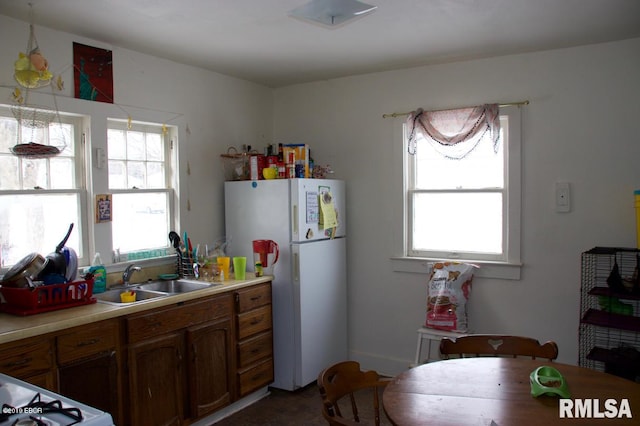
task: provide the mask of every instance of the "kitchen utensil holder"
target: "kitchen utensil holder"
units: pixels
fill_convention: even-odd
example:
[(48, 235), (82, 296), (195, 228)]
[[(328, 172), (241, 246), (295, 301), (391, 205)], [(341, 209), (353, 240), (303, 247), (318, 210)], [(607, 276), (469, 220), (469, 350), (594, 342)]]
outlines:
[(188, 257), (186, 258), (183, 257), (181, 251), (176, 249), (177, 255), (177, 269), (176, 273), (182, 278), (191, 277), (195, 277), (194, 271), (193, 269), (193, 265)]

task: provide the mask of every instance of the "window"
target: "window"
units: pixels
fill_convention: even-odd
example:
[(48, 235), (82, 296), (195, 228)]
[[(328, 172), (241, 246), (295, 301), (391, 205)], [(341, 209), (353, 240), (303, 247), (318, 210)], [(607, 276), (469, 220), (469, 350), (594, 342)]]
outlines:
[[(53, 251), (66, 234), (70, 224), (74, 222), (74, 229), (66, 245), (75, 248), (79, 258), (83, 258), (82, 241), (82, 227), (84, 188), (82, 179), (84, 175), (80, 143), (81, 121), (79, 117), (64, 115), (40, 127), (27, 121), (21, 126), (8, 106), (0, 106), (0, 251), (2, 266), (13, 265), (30, 253), (35, 252), (45, 255)], [(62, 150), (59, 155), (43, 158), (28, 156), (15, 156), (11, 150), (15, 145), (31, 142), (54, 146)]]
[[(518, 264), (520, 260), (520, 114), (518, 106), (501, 107), (499, 115), (501, 129), (496, 147), (487, 135), (451, 146), (443, 146), (423, 138), (416, 141), (415, 156), (407, 152), (407, 136), (405, 127), (405, 231), (405, 255), (410, 258), (457, 259), (467, 261)], [(461, 150), (467, 154), (458, 155)]]
[[(5, 271), (33, 251), (45, 255), (53, 252), (73, 222), (74, 228), (66, 244), (78, 253), (80, 266), (86, 266), (90, 263), (95, 252), (100, 252), (103, 263), (110, 264), (117, 248), (121, 251), (120, 262), (160, 256), (173, 253), (169, 246), (168, 231), (176, 225), (175, 205), (177, 198), (177, 156), (175, 150), (179, 127), (108, 119), (104, 113), (83, 104), (82, 109), (91, 111), (91, 116), (63, 112), (50, 124), (43, 127), (20, 126), (9, 105), (0, 105), (0, 266)], [(15, 145), (29, 142), (55, 146), (61, 149), (61, 154), (44, 158), (17, 156), (11, 151)], [(102, 194), (110, 194), (112, 202), (111, 221), (97, 224), (95, 199)], [(92, 136), (91, 122), (98, 129), (106, 129), (108, 139)], [(154, 113), (141, 110), (137, 113), (144, 119), (154, 120)], [(105, 161), (98, 159), (99, 151), (107, 154)], [(121, 114), (120, 109), (114, 108), (113, 114)]]
[(141, 124), (110, 120), (108, 131), (108, 168), (109, 190), (113, 195), (112, 248), (121, 254), (146, 252), (141, 257), (163, 254), (168, 244), (168, 234), (170, 230), (173, 192), (170, 180), (171, 154), (170, 129), (165, 126), (148, 124)]

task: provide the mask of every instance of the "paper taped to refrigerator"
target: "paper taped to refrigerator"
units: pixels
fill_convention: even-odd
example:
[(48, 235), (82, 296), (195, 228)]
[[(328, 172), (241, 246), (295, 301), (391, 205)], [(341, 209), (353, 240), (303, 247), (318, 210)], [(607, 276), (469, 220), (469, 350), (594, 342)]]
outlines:
[(319, 199), (320, 204), (320, 208), (319, 229), (325, 229), (334, 228), (338, 226), (337, 217), (332, 195), (329, 191), (327, 191), (320, 194)]

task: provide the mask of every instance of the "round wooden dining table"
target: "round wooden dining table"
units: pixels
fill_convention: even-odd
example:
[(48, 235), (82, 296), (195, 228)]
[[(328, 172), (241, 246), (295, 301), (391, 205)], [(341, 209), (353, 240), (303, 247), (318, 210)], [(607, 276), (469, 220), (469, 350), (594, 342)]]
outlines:
[[(636, 425), (640, 424), (640, 384), (620, 377), (581, 367), (543, 360), (534, 360), (523, 358), (478, 357), (445, 360), (421, 365), (406, 371), (393, 378), (383, 392), (383, 404), (386, 415), (396, 425), (402, 426), (425, 425), (477, 426), (568, 425)], [(536, 368), (544, 365), (554, 367), (563, 375), (571, 397), (562, 401), (559, 396), (545, 394), (537, 397), (531, 395), (530, 375)]]

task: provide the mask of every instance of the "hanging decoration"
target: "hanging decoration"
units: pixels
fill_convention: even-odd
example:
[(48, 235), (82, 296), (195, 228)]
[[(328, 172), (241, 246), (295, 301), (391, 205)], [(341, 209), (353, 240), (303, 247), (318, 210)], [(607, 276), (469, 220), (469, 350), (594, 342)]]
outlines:
[[(29, 104), (29, 91), (50, 85), (54, 75), (49, 71), (49, 65), (48, 61), (41, 51), (36, 38), (33, 22), (31, 22), (29, 28), (29, 37), (26, 51), (18, 53), (18, 59), (14, 64), (14, 78), (18, 84), (13, 93), (14, 103), (11, 108), (13, 114), (18, 123), (18, 138), (17, 143), (10, 151), (15, 155), (36, 158), (47, 157), (60, 154), (66, 146), (64, 142), (62, 147), (41, 144), (36, 142), (41, 131), (46, 128), (56, 119), (60, 122), (55, 93), (53, 97), (55, 108), (39, 105)], [(64, 84), (59, 76), (56, 87), (60, 87)], [(33, 21), (33, 11), (31, 10), (31, 20)], [(52, 93), (55, 88), (51, 85)]]
[(36, 39), (33, 24), (30, 24), (30, 33), (26, 53), (20, 52), (18, 60), (14, 64), (14, 79), (23, 87), (32, 89), (47, 86), (51, 81), (53, 75), (48, 69), (48, 61), (41, 52)]

